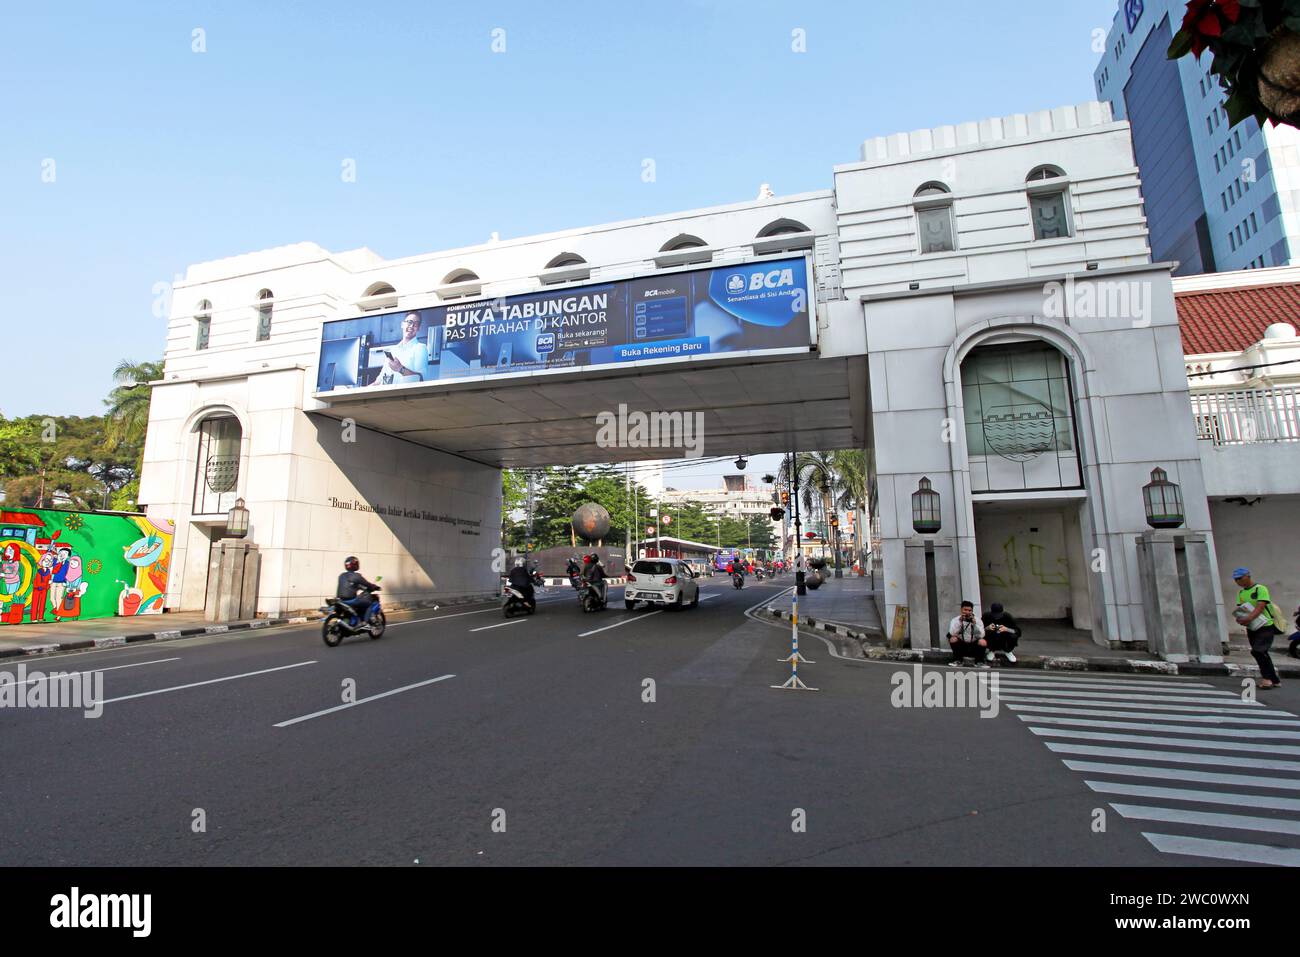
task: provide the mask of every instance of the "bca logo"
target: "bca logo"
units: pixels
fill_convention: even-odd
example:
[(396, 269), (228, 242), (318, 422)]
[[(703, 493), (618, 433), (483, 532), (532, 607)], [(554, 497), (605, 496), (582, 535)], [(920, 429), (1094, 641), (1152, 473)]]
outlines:
[(793, 270), (788, 268), (779, 270), (773, 270), (766, 273), (756, 272), (750, 276), (749, 285), (749, 291), (756, 291), (764, 288), (773, 289), (794, 284)]
[(726, 288), (728, 293), (733, 294), (744, 292), (746, 285), (744, 277), (740, 274), (733, 274), (727, 278)]
[(555, 347), (555, 338), (554, 333), (544, 333), (539, 335), (536, 340), (536, 351), (541, 355), (549, 353), (553, 351)]

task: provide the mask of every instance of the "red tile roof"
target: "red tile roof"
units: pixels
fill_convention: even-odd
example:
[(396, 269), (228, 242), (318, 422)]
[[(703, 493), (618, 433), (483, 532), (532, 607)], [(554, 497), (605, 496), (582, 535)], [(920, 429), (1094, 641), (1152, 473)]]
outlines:
[(1300, 284), (1285, 284), (1175, 293), (1184, 355), (1195, 355), (1243, 351), (1263, 339), (1265, 329), (1271, 324), (1285, 322), (1300, 329)]

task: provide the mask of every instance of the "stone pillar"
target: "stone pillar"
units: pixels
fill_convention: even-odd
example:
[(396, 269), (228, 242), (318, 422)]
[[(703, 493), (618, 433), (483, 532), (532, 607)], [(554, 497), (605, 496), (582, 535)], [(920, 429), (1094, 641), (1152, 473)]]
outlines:
[(257, 544), (244, 540), (229, 539), (214, 542), (210, 553), (207, 594), (205, 605), (205, 621), (220, 622), (251, 619), (256, 616), (260, 567), (260, 555)]
[(1136, 538), (1138, 568), (1142, 591), (1141, 599), (1149, 651), (1162, 659), (1174, 662), (1186, 662), (1193, 659), (1209, 663), (1222, 661), (1220, 632), (1207, 536), (1202, 533), (1150, 529)]
[(1185, 575), (1184, 602), (1184, 617), (1187, 628), (1187, 651), (1192, 657), (1207, 663), (1222, 663), (1222, 648), (1225, 637), (1222, 633), (1217, 604), (1217, 590), (1214, 586), (1214, 563), (1207, 534), (1201, 532), (1190, 532), (1182, 536)]
[[(905, 541), (905, 565), (907, 600), (911, 648), (947, 650), (946, 627), (948, 620), (957, 613), (960, 597), (956, 549), (953, 539), (925, 539), (914, 537)], [(933, 556), (933, 576), (934, 608), (931, 610), (931, 581), (926, 555)]]

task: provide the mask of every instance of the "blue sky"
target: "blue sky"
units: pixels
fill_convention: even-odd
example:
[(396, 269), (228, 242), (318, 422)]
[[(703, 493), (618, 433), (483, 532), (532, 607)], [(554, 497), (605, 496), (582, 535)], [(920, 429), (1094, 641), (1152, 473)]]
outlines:
[[(153, 287), (193, 263), (308, 239), (335, 251), (366, 245), (387, 258), (550, 230), (750, 199), (765, 181), (780, 195), (830, 187), (832, 164), (853, 161), (869, 136), (1093, 99), (1092, 31), (1110, 26), (1116, 0), (861, 2), (474, 3), (396, 2), (133, 2), (24, 4), (7, 9), (0, 48), (0, 263), (4, 263), (3, 322), (11, 348), (0, 409), (6, 415), (99, 413), (117, 360), (159, 357), (165, 325), (152, 315)], [(656, 160), (656, 182), (642, 182), (642, 159)], [(341, 163), (356, 160), (356, 183), (342, 182)], [(193, 29), (205, 31), (206, 53), (191, 52)], [(492, 53), (492, 30), (504, 29), (506, 52)], [(806, 31), (806, 53), (790, 49), (795, 29)], [(55, 182), (41, 179), (52, 158)]]

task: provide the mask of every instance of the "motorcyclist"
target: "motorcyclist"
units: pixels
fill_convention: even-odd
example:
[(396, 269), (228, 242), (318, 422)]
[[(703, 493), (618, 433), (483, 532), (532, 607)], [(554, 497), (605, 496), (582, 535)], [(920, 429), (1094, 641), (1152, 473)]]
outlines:
[(380, 586), (365, 579), (359, 572), (360, 565), (358, 557), (350, 556), (345, 559), (345, 572), (338, 577), (337, 597), (344, 604), (351, 608), (359, 620), (363, 620), (373, 600), (371, 593), (381, 591)]
[(566, 574), (572, 584), (576, 589), (581, 579), (583, 570), (582, 566), (575, 557), (570, 557), (566, 563)]
[(607, 589), (606, 575), (597, 552), (584, 557), (584, 565), (582, 575), (583, 580), (592, 585), (602, 602), (606, 601)]
[(536, 605), (534, 583), (531, 575), (526, 567), (523, 559), (516, 559), (515, 563), (507, 577), (509, 585), (521, 593), (530, 610), (536, 610)]

